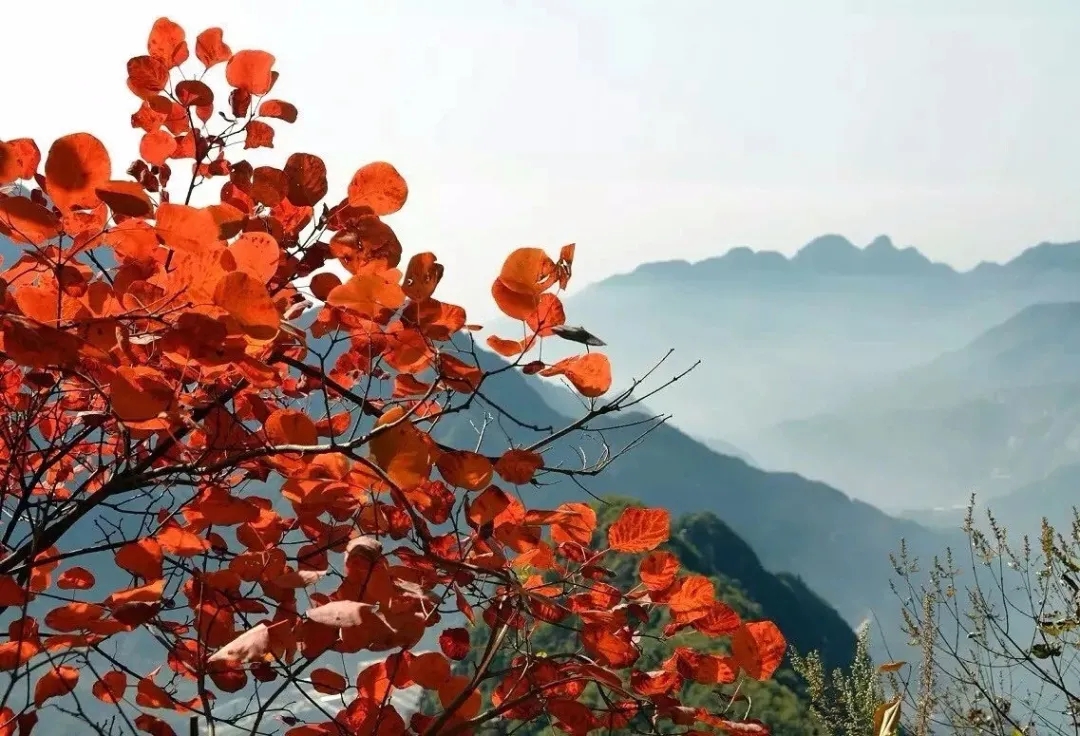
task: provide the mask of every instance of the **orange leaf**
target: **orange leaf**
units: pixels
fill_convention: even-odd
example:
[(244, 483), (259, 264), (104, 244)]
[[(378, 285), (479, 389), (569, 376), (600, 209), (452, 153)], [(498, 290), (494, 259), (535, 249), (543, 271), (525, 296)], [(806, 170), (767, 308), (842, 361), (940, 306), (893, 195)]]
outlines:
[(276, 58), (267, 52), (258, 50), (241, 50), (232, 55), (226, 66), (226, 80), (232, 86), (255, 96), (263, 95), (270, 91), (273, 84), (272, 68)]
[(208, 209), (170, 203), (163, 203), (158, 207), (155, 228), (163, 243), (174, 250), (198, 253), (218, 243), (218, 227), (212, 212)]
[(29, 601), (28, 593), (25, 587), (17, 582), (14, 577), (7, 575), (0, 575), (0, 606), (7, 607), (21, 606)]
[(410, 488), (428, 479), (433, 465), (431, 447), (425, 435), (408, 420), (404, 419), (405, 409), (395, 406), (380, 417), (377, 426), (395, 424), (388, 429), (382, 430), (373, 436), (369, 446), (372, 457), (377, 465), (384, 470), (389, 478), (402, 489)]
[(493, 474), (493, 468), (491, 462), (484, 456), (474, 452), (462, 450), (441, 453), (436, 464), (445, 481), (451, 485), (471, 491), (478, 491), (485, 488), (490, 484)]
[(176, 138), (166, 130), (157, 129), (146, 133), (142, 136), (139, 146), (139, 154), (142, 159), (154, 166), (163, 166), (169, 158), (177, 152), (178, 146)]
[(296, 107), (290, 103), (280, 100), (270, 99), (262, 102), (259, 108), (259, 115), (265, 117), (280, 119), (289, 123), (294, 123), (297, 118), (298, 112)]
[(281, 445), (289, 444), (298, 445), (315, 445), (318, 441), (318, 432), (314, 421), (301, 411), (280, 409), (273, 412), (266, 420), (264, 425), (268, 438), (272, 444)]
[(559, 504), (556, 510), (561, 516), (552, 522), (551, 527), (552, 540), (557, 543), (574, 542), (586, 546), (590, 544), (593, 533), (596, 529), (597, 519), (595, 511), (587, 504), (576, 502)]
[(33, 139), (23, 138), (0, 143), (0, 186), (22, 179), (28, 180), (33, 178), (41, 161), (41, 153)]
[[(444, 681), (438, 691), (439, 698), (443, 707), (448, 707), (463, 693), (470, 684), (471, 678), (464, 675), (456, 675)], [(482, 705), (480, 691), (474, 687), (455, 712), (456, 718), (464, 720), (473, 719), (479, 712)]]
[(714, 601), (703, 616), (695, 617), (692, 623), (693, 628), (702, 633), (713, 637), (728, 636), (735, 632), (742, 624), (740, 617), (734, 610), (721, 601)]
[(20, 196), (13, 196), (0, 199), (0, 234), (9, 236), (15, 243), (23, 243), (38, 246), (54, 238), (59, 234), (60, 222), (52, 212), (42, 205)]
[(437, 690), (452, 674), (449, 662), (445, 656), (438, 652), (425, 652), (415, 657), (409, 664), (409, 677), (424, 689)]
[(95, 583), (95, 577), (90, 571), (82, 567), (73, 567), (63, 572), (59, 577), (57, 584), (60, 589), (69, 590), (84, 590), (93, 587)]
[(95, 193), (113, 212), (131, 217), (147, 217), (152, 215), (154, 206), (147, 193), (139, 183), (119, 180), (111, 180), (96, 189)]
[(182, 27), (164, 16), (155, 21), (149, 36), (147, 47), (150, 55), (164, 62), (169, 69), (180, 65), (189, 58), (189, 51), (186, 41), (186, 36)]
[(581, 641), (586, 650), (596, 658), (599, 664), (610, 667), (619, 668), (628, 667), (636, 661), (640, 654), (639, 650), (633, 645), (629, 633), (624, 630), (618, 633), (610, 631), (605, 623), (586, 623), (583, 627), (580, 635)]
[(389, 282), (378, 273), (366, 273), (351, 277), (347, 282), (331, 290), (327, 297), (328, 304), (346, 309), (366, 317), (374, 316), (382, 309), (396, 310), (404, 304), (405, 294), (397, 283)]
[(178, 526), (170, 526), (157, 533), (156, 538), (164, 551), (180, 557), (190, 557), (198, 555), (210, 548), (208, 540)]
[(516, 485), (522, 485), (531, 481), (537, 470), (543, 467), (544, 461), (540, 454), (526, 449), (519, 448), (507, 450), (499, 459), (494, 466), (495, 471), (505, 480)]
[(139, 97), (145, 100), (151, 100), (166, 88), (169, 80), (169, 69), (164, 61), (148, 55), (132, 57), (127, 64), (128, 77), (127, 82), (129, 90)]
[(406, 270), (403, 286), (404, 293), (414, 301), (421, 302), (430, 298), (443, 276), (444, 268), (442, 264), (437, 263), (435, 254), (428, 252), (416, 254), (411, 258)]
[(221, 28), (215, 27), (205, 30), (198, 35), (196, 41), (196, 57), (208, 68), (229, 60), (232, 56), (232, 52), (229, 46), (223, 42), (223, 33)]
[(554, 334), (552, 328), (565, 324), (566, 317), (561, 300), (555, 294), (545, 293), (540, 295), (538, 304), (535, 312), (527, 317), (526, 321), (529, 328), (541, 337), (546, 337)]
[(327, 668), (318, 668), (311, 672), (310, 676), (310, 680), (314, 689), (319, 692), (330, 695), (336, 695), (346, 690), (348, 686), (348, 682), (344, 676)]
[(652, 592), (660, 592), (666, 590), (674, 583), (679, 567), (678, 559), (672, 553), (665, 551), (654, 551), (641, 560), (639, 567), (639, 575), (646, 588)]
[(8, 641), (0, 645), (0, 672), (13, 670), (23, 666), (41, 652), (42, 648), (38, 642), (23, 639)]
[(564, 375), (580, 394), (588, 398), (596, 398), (607, 392), (611, 388), (612, 378), (609, 360), (606, 355), (596, 352), (564, 359), (540, 371), (540, 375), (548, 377), (558, 375)]
[(407, 184), (395, 167), (385, 162), (373, 162), (357, 170), (348, 187), (348, 204), (355, 207), (362, 206), (371, 208), (376, 216), (385, 216), (398, 211), (405, 204), (408, 194)]
[(780, 665), (786, 651), (786, 641), (776, 625), (770, 621), (747, 622), (732, 635), (732, 655), (740, 667), (751, 677), (759, 681), (768, 680)]
[(636, 670), (631, 673), (630, 683), (636, 692), (649, 697), (678, 690), (682, 683), (682, 679), (679, 673), (675, 671), (657, 670), (647, 672)]
[(611, 549), (620, 552), (637, 553), (651, 551), (669, 539), (670, 531), (670, 516), (668, 511), (663, 509), (648, 509), (632, 506), (625, 509), (617, 520), (608, 528), (608, 542)]
[(37, 708), (41, 708), (45, 701), (51, 698), (65, 695), (73, 690), (79, 679), (79, 671), (74, 667), (67, 665), (60, 665), (49, 670), (38, 679), (34, 689), (34, 703)]
[(681, 614), (700, 613), (704, 614), (715, 603), (715, 590), (711, 580), (701, 575), (690, 575), (677, 580), (667, 602), (672, 612)]
[(486, 341), (487, 345), (498, 354), (504, 357), (515, 357), (524, 351), (526, 347), (526, 340), (517, 341), (506, 339), (493, 335), (489, 335)]
[(539, 296), (535, 294), (523, 294), (512, 290), (499, 279), (495, 279), (492, 286), (492, 296), (498, 307), (508, 317), (521, 320), (527, 320), (535, 314), (539, 304)]
[(264, 284), (269, 283), (277, 271), (281, 253), (281, 249), (276, 239), (268, 233), (258, 232), (247, 232), (242, 234), (229, 246), (229, 252), (235, 260), (237, 269), (246, 272)]
[(113, 375), (110, 385), (110, 395), (113, 411), (122, 422), (136, 426), (158, 419), (160, 415), (169, 411), (175, 401), (174, 391), (162, 378), (156, 370), (142, 366), (131, 367), (121, 366)]
[(159, 579), (142, 586), (137, 586), (112, 593), (106, 599), (105, 604), (111, 608), (117, 608), (124, 605), (134, 603), (156, 603), (160, 600), (164, 590), (164, 580)]
[(145, 580), (153, 580), (161, 578), (163, 574), (163, 556), (161, 547), (157, 541), (152, 538), (144, 538), (129, 543), (121, 547), (116, 553), (114, 559), (117, 566)]
[(118, 671), (111, 671), (106, 673), (94, 684), (92, 689), (93, 695), (104, 702), (112, 704), (118, 703), (123, 698), (127, 685), (127, 677), (125, 673)]
[(537, 296), (551, 286), (557, 280), (555, 264), (543, 249), (532, 247), (515, 249), (506, 259), (500, 272), (499, 279), (505, 287), (516, 293), (531, 296)]
[(57, 139), (50, 148), (45, 163), (45, 175), (48, 194), (58, 208), (65, 210), (80, 208), (92, 208), (99, 203), (95, 190), (111, 178), (111, 160), (105, 147), (99, 139), (87, 133), (75, 133)]
[(218, 281), (213, 297), (214, 303), (228, 312), (252, 339), (259, 341), (271, 341), (276, 335), (280, 327), (281, 318), (264, 284), (254, 277), (243, 271), (235, 271), (227, 274)]

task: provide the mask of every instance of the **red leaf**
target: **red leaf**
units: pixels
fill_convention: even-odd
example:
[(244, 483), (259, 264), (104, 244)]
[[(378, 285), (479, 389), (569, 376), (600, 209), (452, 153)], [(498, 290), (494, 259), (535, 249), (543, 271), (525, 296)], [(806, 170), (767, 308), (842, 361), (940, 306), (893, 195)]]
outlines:
[(41, 204), (34, 202), (27, 198), (18, 196), (0, 199), (0, 235), (5, 235), (15, 242), (38, 246), (54, 238), (59, 234), (60, 222), (52, 212)]
[(668, 540), (670, 533), (670, 513), (663, 509), (648, 509), (629, 505), (608, 530), (608, 542), (611, 549), (616, 551), (634, 553), (651, 551)]
[(464, 659), (468, 656), (471, 644), (468, 630), (461, 628), (449, 628), (440, 633), (439, 640), (439, 644), (442, 651), (448, 658), (459, 661)]
[(255, 96), (260, 96), (269, 92), (273, 84), (272, 68), (276, 58), (267, 52), (258, 50), (241, 50), (232, 55), (226, 66), (226, 80), (232, 86)]
[(62, 573), (59, 577), (57, 585), (60, 589), (69, 590), (84, 590), (93, 587), (95, 583), (95, 576), (88, 570), (81, 567), (72, 567)]
[(177, 151), (178, 145), (175, 137), (164, 130), (156, 129), (144, 134), (139, 145), (139, 156), (148, 163), (155, 166), (162, 166)]
[(270, 125), (257, 120), (251, 120), (246, 127), (246, 134), (244, 146), (245, 149), (260, 148), (273, 148), (274, 135), (275, 131)]
[(127, 685), (127, 677), (125, 673), (118, 671), (111, 671), (104, 674), (93, 686), (92, 691), (94, 696), (107, 703), (114, 704), (120, 702), (124, 695)]
[(641, 560), (639, 568), (639, 575), (646, 588), (652, 592), (660, 592), (666, 590), (674, 583), (680, 565), (675, 555), (666, 551), (654, 551)]
[(249, 337), (260, 342), (268, 342), (276, 336), (280, 326), (281, 318), (264, 284), (244, 271), (234, 271), (223, 276), (218, 282), (213, 295), (214, 303), (229, 313)]
[(169, 67), (161, 60), (149, 55), (132, 57), (127, 64), (128, 77), (127, 81), (128, 87), (135, 95), (145, 100), (151, 100), (166, 88), (169, 80)]
[(328, 190), (327, 171), (325, 164), (320, 158), (311, 154), (297, 153), (289, 156), (284, 169), (285, 174), (288, 181), (288, 198), (291, 203), (297, 206), (313, 206), (323, 199)]
[[(505, 287), (514, 293), (536, 298), (556, 281), (556, 273), (555, 264), (542, 249), (530, 247), (516, 249), (506, 259), (500, 272), (498, 280)], [(540, 302), (536, 301), (533, 307), (534, 312)]]
[(200, 554), (209, 549), (209, 542), (202, 537), (178, 526), (170, 526), (157, 533), (156, 538), (162, 549), (171, 554), (181, 557), (192, 557)]
[(22, 179), (28, 180), (33, 179), (41, 160), (41, 153), (33, 139), (23, 138), (0, 143), (0, 186)]
[(267, 117), (279, 119), (289, 123), (294, 123), (297, 118), (298, 112), (296, 107), (290, 103), (279, 100), (270, 99), (262, 102), (259, 108), (259, 115), (263, 117)]
[(747, 622), (732, 635), (732, 655), (740, 667), (751, 677), (760, 681), (769, 679), (782, 662), (787, 647), (785, 639), (774, 623), (770, 621)]
[(131, 217), (147, 217), (153, 214), (154, 206), (147, 193), (139, 183), (119, 180), (112, 180), (95, 189), (96, 195), (115, 213)]
[(398, 211), (404, 205), (408, 195), (408, 188), (405, 181), (396, 169), (391, 164), (384, 162), (373, 162), (356, 171), (348, 187), (348, 204), (355, 207), (368, 207), (378, 216), (385, 216)]
[(189, 58), (189, 51), (184, 30), (179, 25), (167, 18), (161, 17), (154, 23), (149, 37), (147, 46), (149, 54), (165, 63), (169, 69), (180, 65)]
[(115, 562), (117, 566), (145, 580), (155, 580), (161, 578), (163, 574), (163, 555), (161, 547), (157, 541), (151, 538), (143, 538), (125, 545), (118, 550), (115, 556)]
[(49, 196), (60, 209), (92, 208), (99, 203), (96, 190), (111, 178), (111, 160), (102, 142), (88, 133), (75, 133), (57, 139), (50, 148), (45, 163), (45, 178)]
[(345, 677), (338, 673), (326, 668), (319, 668), (312, 671), (309, 678), (314, 689), (318, 692), (331, 695), (335, 695), (345, 691), (348, 687), (348, 683)]
[(494, 466), (495, 471), (505, 480), (516, 485), (522, 485), (530, 482), (538, 470), (543, 467), (544, 461), (541, 455), (533, 451), (521, 448), (507, 450), (499, 459)]
[(73, 690), (79, 679), (79, 671), (74, 667), (67, 665), (61, 665), (48, 670), (38, 679), (34, 689), (34, 703), (37, 708), (41, 708), (45, 701), (51, 698), (65, 695)]
[(223, 42), (223, 33), (221, 28), (215, 27), (204, 30), (198, 35), (196, 41), (196, 57), (208, 68), (229, 60), (232, 56), (232, 52), (229, 46)]
[(478, 491), (488, 487), (493, 476), (493, 470), (491, 462), (485, 457), (474, 452), (462, 450), (450, 452), (445, 452), (440, 455), (436, 464), (443, 477), (448, 484), (471, 491)]
[(548, 377), (558, 375), (564, 375), (577, 390), (585, 397), (594, 398), (601, 396), (610, 389), (612, 381), (610, 364), (606, 355), (594, 352), (564, 359), (540, 371), (540, 375)]
[(677, 581), (667, 601), (671, 610), (676, 613), (685, 614), (699, 612), (703, 614), (711, 607), (715, 600), (715, 590), (711, 581), (706, 577), (699, 575), (692, 575), (681, 578)]
[(264, 426), (268, 437), (271, 443), (276, 444), (315, 445), (318, 441), (318, 433), (314, 421), (304, 413), (294, 410), (276, 410), (266, 420)]

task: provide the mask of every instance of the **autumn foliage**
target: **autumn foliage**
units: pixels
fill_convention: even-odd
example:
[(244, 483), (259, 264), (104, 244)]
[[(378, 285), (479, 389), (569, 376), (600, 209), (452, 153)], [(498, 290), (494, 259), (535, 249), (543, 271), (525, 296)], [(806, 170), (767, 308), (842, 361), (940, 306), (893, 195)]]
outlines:
[[(604, 560), (621, 553), (649, 553), (668, 538), (669, 519), (664, 510), (628, 509), (596, 547), (594, 510), (578, 502), (541, 510), (525, 508), (519, 492), (551, 473), (574, 472), (545, 466), (545, 452), (563, 433), (493, 456), (437, 442), (431, 428), (466, 411), (491, 374), (479, 368), (464, 308), (434, 298), (444, 268), (432, 253), (405, 254), (385, 218), (405, 205), (409, 188), (394, 166), (377, 161), (357, 168), (343, 196), (328, 198), (327, 163), (309, 152), (275, 156), (278, 165), (253, 165), (242, 157), (273, 154), (275, 128), (298, 120), (295, 105), (271, 97), (278, 75), (270, 52), (231, 49), (219, 28), (189, 37), (165, 17), (154, 24), (145, 51), (126, 62), (132, 127), (142, 132), (136, 158), (116, 161), (97, 137), (78, 131), (40, 148), (30, 137), (0, 143), (0, 233), (18, 246), (0, 281), (0, 453), (3, 459), (0, 595), (6, 637), (0, 645), (0, 670), (11, 680), (0, 703), (0, 736), (59, 731), (73, 717), (75, 732), (185, 734), (189, 721), (239, 724), (243, 733), (332, 734), (470, 734), (497, 720), (546, 710), (568, 734), (621, 729), (634, 718), (660, 733), (761, 732), (724, 714), (680, 705), (681, 684), (770, 677), (784, 653), (784, 640), (768, 622), (745, 623), (716, 598), (709, 579), (681, 573), (674, 557), (659, 550), (642, 558), (639, 583), (625, 591), (610, 586)], [(623, 408), (629, 394), (612, 396), (609, 360), (594, 350), (551, 364), (523, 357), (538, 341), (557, 338), (566, 318), (558, 295), (572, 275), (573, 245), (552, 256), (540, 248), (518, 248), (493, 272), (492, 296), (500, 311), (524, 324), (523, 338), (488, 337), (485, 342), (523, 375), (561, 376), (588, 401), (587, 419)], [(689, 628), (732, 641), (730, 656), (680, 651), (660, 671), (637, 671), (637, 630), (656, 608), (669, 612), (671, 632)], [(576, 633), (576, 650), (517, 657), (509, 672), (487, 669), (508, 631), (527, 632), (539, 622), (558, 622)], [(412, 686), (435, 692), (440, 711), (406, 713), (392, 695)], [(587, 684), (604, 692), (604, 708), (586, 707), (577, 700)], [(484, 652), (477, 670), (463, 673), (452, 664), (475, 651)]]

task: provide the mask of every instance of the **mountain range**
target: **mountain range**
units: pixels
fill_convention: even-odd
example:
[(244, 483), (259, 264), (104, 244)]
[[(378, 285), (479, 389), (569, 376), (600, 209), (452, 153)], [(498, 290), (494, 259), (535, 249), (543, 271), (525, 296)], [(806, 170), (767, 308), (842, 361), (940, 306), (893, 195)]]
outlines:
[[(1004, 264), (985, 263), (963, 273), (880, 237), (863, 249), (836, 235), (816, 238), (793, 256), (739, 249), (692, 264), (682, 261), (652, 263), (589, 286), (566, 300), (567, 317), (607, 341), (617, 385), (626, 385), (671, 348), (674, 352), (661, 369), (669, 375), (700, 359), (701, 365), (656, 400), (679, 427), (723, 453), (733, 446), (763, 469), (795, 471), (830, 483), (863, 500), (891, 510), (953, 503), (981, 483), (987, 493), (1001, 494), (1037, 475), (1054, 440), (1012, 439), (1013, 407), (1058, 404), (1059, 388), (1049, 385), (1050, 371), (1068, 374), (1068, 355), (1054, 344), (1059, 329), (1069, 321), (1069, 309), (1050, 306), (1024, 315), (1027, 307), (1073, 301), (1080, 281), (1080, 244), (1039, 244)], [(1045, 355), (1042, 375), (1029, 368), (1032, 385), (1006, 384), (1011, 393), (1005, 409), (978, 392), (987, 348), (1002, 362), (1000, 371), (1016, 373), (1024, 355)], [(872, 408), (900, 412), (854, 441)], [(1022, 446), (1000, 469), (996, 454), (1002, 442)], [(909, 403), (921, 381), (929, 404)], [(946, 457), (922, 458), (919, 440)], [(901, 384), (913, 386), (907, 393), (888, 403)], [(845, 421), (843, 433), (830, 425), (838, 415)], [(954, 446), (962, 470), (949, 467)], [(1022, 412), (1020, 420), (1033, 426), (1037, 419)], [(545, 344), (545, 358), (562, 357)], [(936, 441), (951, 431), (951, 444)], [(933, 380), (947, 381), (931, 392)], [(850, 417), (855, 402), (865, 406)]]
[(886, 379), (874, 390), (859, 392), (829, 412), (779, 424), (761, 438), (770, 449), (764, 461), (783, 467), (796, 467), (864, 497), (873, 495), (894, 500), (881, 505), (932, 506), (964, 502), (972, 491), (988, 499), (1035, 482), (1058, 467), (1080, 462), (1080, 302), (1035, 304), (985, 332), (959, 350), (948, 352), (925, 364)]

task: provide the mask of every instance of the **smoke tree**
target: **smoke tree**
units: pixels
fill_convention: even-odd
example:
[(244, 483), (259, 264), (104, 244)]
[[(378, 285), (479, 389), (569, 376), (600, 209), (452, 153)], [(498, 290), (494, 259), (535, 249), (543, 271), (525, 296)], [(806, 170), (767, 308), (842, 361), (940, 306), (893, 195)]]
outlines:
[[(523, 492), (549, 478), (597, 474), (618, 450), (571, 468), (544, 457), (555, 443), (596, 419), (636, 405), (632, 389), (612, 395), (610, 366), (587, 331), (568, 328), (558, 293), (568, 285), (575, 249), (518, 248), (493, 269), (492, 296), (500, 311), (523, 324), (522, 338), (486, 337), (486, 344), (507, 361), (484, 370), (464, 308), (434, 298), (444, 268), (429, 251), (407, 257), (385, 218), (404, 206), (409, 188), (393, 165), (376, 161), (357, 169), (342, 197), (328, 198), (327, 163), (310, 153), (275, 156), (274, 128), (297, 120), (296, 106), (271, 97), (278, 75), (270, 52), (230, 49), (218, 27), (202, 31), (190, 45), (183, 28), (163, 17), (153, 25), (145, 52), (126, 62), (132, 126), (143, 131), (137, 156), (122, 176), (99, 138), (81, 131), (51, 142), (43, 155), (31, 137), (0, 141), (0, 233), (18, 249), (4, 264), (0, 321), (0, 503), (0, 605), (2, 612), (0, 736), (75, 727), (78, 733), (286, 733), (292, 736), (352, 734), (470, 734), (497, 719), (545, 710), (565, 733), (620, 732), (629, 724), (652, 733), (765, 733), (764, 725), (679, 703), (683, 683), (732, 683), (737, 677), (769, 678), (785, 652), (784, 639), (770, 622), (741, 622), (701, 576), (684, 574), (670, 553), (645, 554), (635, 586), (620, 590), (606, 582), (611, 555), (648, 553), (669, 537), (668, 514), (658, 509), (628, 509), (594, 548), (595, 512), (582, 502), (526, 509)], [(508, 443), (498, 455), (444, 443), (435, 430), (474, 409), (494, 373), (563, 377), (583, 398), (583, 416), (525, 446)], [(730, 656), (681, 652), (658, 671), (637, 671), (637, 628), (657, 609), (668, 611), (670, 632), (688, 628), (734, 641)], [(519, 638), (541, 621), (573, 630), (578, 650), (558, 662), (536, 652), (516, 656), (508, 671), (489, 669), (509, 631)], [(550, 364), (524, 356), (546, 338), (582, 343), (582, 353)], [(394, 695), (413, 687), (436, 694), (437, 712), (410, 712)], [(529, 423), (487, 402), (484, 411), (511, 422)], [(450, 665), (472, 654), (479, 664), (464, 675)], [(253, 165), (241, 157), (273, 154), (280, 165)], [(480, 685), (495, 679), (491, 698), (480, 699)], [(579, 698), (586, 688), (602, 695), (586, 706)]]

